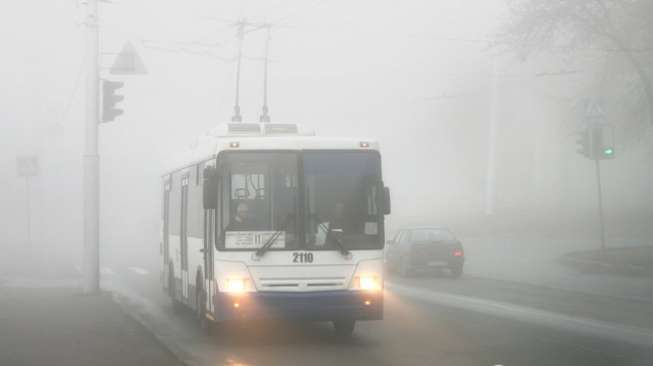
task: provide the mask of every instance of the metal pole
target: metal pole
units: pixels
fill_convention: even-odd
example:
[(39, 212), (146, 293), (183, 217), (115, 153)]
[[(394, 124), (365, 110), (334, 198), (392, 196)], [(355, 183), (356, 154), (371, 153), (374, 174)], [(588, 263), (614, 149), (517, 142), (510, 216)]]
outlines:
[(263, 102), (262, 113), (260, 117), (260, 122), (266, 123), (270, 121), (269, 110), (267, 102), (268, 93), (268, 81), (269, 45), (271, 33), (270, 30), (272, 25), (266, 24), (267, 32), (267, 36), (265, 46), (264, 69), (264, 75), (263, 98)]
[(600, 167), (600, 161), (595, 156), (595, 167), (597, 183), (598, 205), (600, 228), (601, 250), (605, 250), (606, 248), (605, 228), (604, 223), (603, 211), (602, 192), (601, 176)]
[(31, 242), (32, 244), (31, 235), (31, 209), (30, 192), (29, 177), (27, 176), (25, 177), (26, 197), (26, 202), (27, 224), (27, 244), (28, 248), (31, 248)]
[(86, 56), (87, 64), (86, 87), (86, 116), (84, 158), (84, 197), (83, 210), (84, 230), (83, 234), (84, 248), (83, 268), (84, 276), (84, 293), (93, 294), (99, 292), (99, 164), (98, 141), (99, 105), (99, 31), (98, 4), (97, 0), (87, 0), (86, 25)]
[(245, 20), (241, 20), (238, 24), (237, 35), (239, 42), (239, 47), (237, 60), (236, 81), (236, 90), (234, 112), (232, 119), (233, 122), (242, 122), (242, 118), (240, 110), (239, 101), (240, 82), (241, 68), (242, 53), (244, 40), (244, 33), (246, 22)]
[(496, 174), (495, 170), (496, 148), (496, 135), (498, 112), (498, 63), (496, 54), (493, 58), (492, 83), (491, 87), (490, 110), (490, 122), (488, 136), (488, 150), (487, 173), (486, 191), (485, 214), (490, 215), (494, 214), (495, 204), (495, 188)]

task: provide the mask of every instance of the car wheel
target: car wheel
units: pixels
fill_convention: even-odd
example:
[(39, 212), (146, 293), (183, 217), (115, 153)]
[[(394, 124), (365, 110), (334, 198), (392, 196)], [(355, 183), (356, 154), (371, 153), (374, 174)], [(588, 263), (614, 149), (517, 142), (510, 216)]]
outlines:
[(353, 334), (355, 326), (355, 320), (337, 320), (333, 322), (335, 332), (337, 337), (343, 339), (350, 338)]
[(456, 279), (461, 277), (463, 273), (463, 265), (459, 264), (457, 265), (451, 265), (449, 268), (451, 273), (451, 277)]

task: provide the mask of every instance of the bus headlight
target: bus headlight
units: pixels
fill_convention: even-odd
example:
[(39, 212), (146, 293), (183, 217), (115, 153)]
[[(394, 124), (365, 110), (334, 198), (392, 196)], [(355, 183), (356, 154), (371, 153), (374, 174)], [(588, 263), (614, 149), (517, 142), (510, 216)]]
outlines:
[(228, 278), (225, 280), (225, 284), (224, 291), (228, 293), (235, 294), (239, 294), (245, 292), (247, 285), (248, 280), (247, 279), (235, 277), (236, 278)]
[(369, 275), (361, 275), (355, 277), (354, 282), (354, 288), (356, 289), (373, 292), (381, 290), (382, 286), (381, 278), (379, 276)]

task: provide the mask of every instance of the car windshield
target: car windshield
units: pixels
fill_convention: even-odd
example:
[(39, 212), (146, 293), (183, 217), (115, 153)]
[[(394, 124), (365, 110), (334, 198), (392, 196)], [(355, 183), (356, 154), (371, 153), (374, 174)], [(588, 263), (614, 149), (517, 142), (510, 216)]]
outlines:
[(455, 238), (451, 232), (447, 230), (441, 229), (420, 229), (418, 230), (414, 230), (411, 235), (411, 240), (417, 242), (422, 242), (427, 241), (434, 242), (455, 240)]

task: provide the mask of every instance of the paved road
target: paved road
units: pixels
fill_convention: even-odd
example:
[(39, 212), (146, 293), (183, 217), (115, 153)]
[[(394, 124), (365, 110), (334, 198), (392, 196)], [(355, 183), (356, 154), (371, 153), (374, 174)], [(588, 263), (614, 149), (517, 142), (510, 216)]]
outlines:
[(336, 340), (329, 324), (290, 325), (274, 323), (252, 324), (239, 329), (225, 330), (212, 337), (202, 334), (191, 313), (175, 314), (159, 288), (158, 269), (125, 265), (105, 268), (105, 284), (126, 295), (124, 301), (158, 336), (189, 364), (206, 365), (400, 365), (653, 365), (653, 332), (638, 325), (648, 325), (642, 320), (651, 318), (645, 308), (653, 308), (649, 303), (636, 304), (619, 312), (623, 299), (600, 297), (579, 297), (572, 292), (558, 291), (535, 286), (513, 284), (467, 276), (458, 281), (428, 276), (406, 279), (390, 278), (386, 292), (385, 321), (358, 324), (354, 338), (346, 342)]

